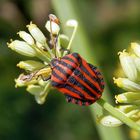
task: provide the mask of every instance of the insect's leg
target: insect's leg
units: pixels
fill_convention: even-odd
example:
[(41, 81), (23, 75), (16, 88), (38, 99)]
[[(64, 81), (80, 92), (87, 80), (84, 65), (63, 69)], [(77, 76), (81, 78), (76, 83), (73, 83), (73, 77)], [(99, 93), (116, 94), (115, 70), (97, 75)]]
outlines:
[(40, 75), (43, 81), (47, 81), (51, 79), (51, 76), (47, 77), (43, 77), (43, 75)]
[(51, 76), (47, 77), (45, 77), (42, 75), (38, 75), (37, 78), (37, 80), (40, 76), (43, 81), (47, 81), (51, 79)]
[(80, 106), (84, 105), (82, 106), (87, 106), (93, 103), (94, 102), (90, 101), (85, 100), (85, 101), (81, 99), (78, 99), (66, 94), (64, 94), (67, 102), (71, 102), (71, 103), (80, 105)]

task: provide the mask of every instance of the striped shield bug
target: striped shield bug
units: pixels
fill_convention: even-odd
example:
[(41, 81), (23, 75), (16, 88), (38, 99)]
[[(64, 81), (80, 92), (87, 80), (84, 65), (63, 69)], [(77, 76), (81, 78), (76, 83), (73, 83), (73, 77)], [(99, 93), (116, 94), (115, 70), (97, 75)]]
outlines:
[(67, 102), (71, 102), (80, 105), (89, 105), (93, 103), (98, 99), (101, 97), (104, 87), (104, 83), (103, 78), (100, 72), (96, 67), (91, 64), (87, 63), (78, 53), (71, 53), (59, 59), (56, 58), (51, 61), (52, 72), (51, 77), (52, 86), (55, 87), (61, 92), (65, 95)]
[(61, 58), (55, 58), (50, 62), (49, 66), (51, 69), (51, 73), (49, 77), (44, 76), (50, 71), (48, 68), (43, 68), (30, 74), (31, 75), (25, 75), (24, 77), (20, 77), (24, 80), (30, 80), (34, 77), (35, 78), (41, 77), (44, 81), (49, 80), (51, 80), (51, 85), (56, 88), (62, 93), (64, 94), (67, 102), (69, 102), (80, 105), (85, 105), (87, 106), (93, 103), (101, 97), (104, 87), (104, 83), (103, 78), (100, 72), (97, 67), (93, 66), (92, 64), (88, 63), (77, 53), (71, 53)]

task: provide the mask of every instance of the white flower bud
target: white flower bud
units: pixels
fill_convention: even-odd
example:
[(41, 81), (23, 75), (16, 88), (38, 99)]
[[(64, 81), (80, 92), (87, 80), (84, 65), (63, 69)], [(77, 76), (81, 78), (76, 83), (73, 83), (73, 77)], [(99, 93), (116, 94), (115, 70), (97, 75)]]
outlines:
[(70, 21), (69, 19), (66, 23), (67, 26), (72, 27), (77, 27), (78, 26), (78, 22), (76, 20), (72, 19)]
[(35, 99), (38, 104), (43, 104), (45, 102), (47, 94), (49, 93), (45, 92), (44, 91), (44, 87), (36, 85), (29, 85), (26, 89), (28, 92), (35, 96)]
[(135, 43), (131, 43), (131, 47), (136, 55), (139, 57), (140, 57), (140, 45), (139, 44), (134, 42)]
[(28, 91), (35, 96), (35, 99), (38, 104), (43, 104), (45, 101), (49, 91), (51, 87), (51, 83), (52, 82), (48, 81), (45, 86), (44, 88), (44, 86), (34, 85), (30, 85), (27, 87), (27, 91)]
[(38, 61), (28, 60), (26, 61), (21, 61), (16, 65), (19, 67), (28, 71), (32, 71), (43, 68), (45, 65), (42, 63)]
[(121, 121), (114, 117), (110, 115), (106, 116), (104, 116), (100, 118), (99, 117), (99, 122), (103, 125), (109, 127), (115, 127), (119, 126), (123, 124)]
[(134, 82), (133, 82), (130, 80), (126, 78), (116, 78), (118, 79), (114, 78), (113, 79), (115, 84), (117, 84), (117, 86), (127, 91), (135, 91), (133, 92), (138, 91), (139, 93), (140, 89), (140, 85)]
[(115, 108), (122, 112), (126, 114), (125, 115), (134, 121), (137, 121), (139, 118), (140, 117), (138, 113), (139, 113), (139, 109), (138, 106), (134, 105), (122, 105), (118, 106)]
[(34, 44), (34, 40), (31, 35), (27, 33), (24, 31), (20, 31), (16, 34), (19, 34), (20, 37), (30, 45), (33, 45)]
[(20, 74), (18, 78), (16, 80), (15, 78), (15, 83), (16, 83), (15, 87), (20, 87), (27, 86), (28, 85), (37, 83), (37, 80), (33, 78), (32, 80), (30, 76), (32, 75), (28, 75)]
[(39, 48), (43, 50), (44, 49), (43, 44), (42, 44), (38, 42), (36, 42), (36, 46)]
[(133, 110), (135, 110), (139, 108), (135, 105), (118, 105), (120, 106), (116, 106), (115, 108), (122, 112), (126, 114)]
[(46, 38), (42, 32), (37, 26), (38, 25), (36, 25), (31, 22), (28, 26), (27, 24), (27, 27), (30, 33), (34, 38), (37, 42), (44, 44), (46, 43)]
[(37, 76), (43, 75), (41, 76), (46, 77), (50, 76), (50, 75), (52, 71), (50, 67), (45, 67), (41, 69), (36, 73), (36, 77)]
[(40, 80), (39, 78), (38, 84), (41, 86), (45, 86), (48, 82), (49, 81), (45, 81), (41, 78)]
[(10, 42), (12, 43), (7, 43), (8, 47), (20, 54), (23, 55), (31, 57), (35, 57), (36, 55), (36, 51), (29, 45), (25, 42), (23, 41), (16, 40), (14, 41)]
[(37, 96), (41, 96), (44, 90), (44, 87), (37, 85), (29, 85), (26, 89), (27, 91), (33, 95)]
[(119, 56), (121, 64), (122, 67), (125, 74), (130, 80), (135, 81), (136, 81), (138, 77), (137, 68), (136, 70), (136, 65), (135, 65), (133, 57), (126, 52), (125, 53), (125, 49), (123, 52), (119, 52)]
[(45, 25), (46, 29), (51, 33), (55, 35), (57, 35), (59, 33), (60, 29), (59, 25), (56, 23), (52, 21), (47, 21), (47, 23)]
[(134, 61), (138, 71), (140, 74), (140, 58), (138, 57), (134, 57)]
[(138, 101), (140, 101), (140, 92), (126, 92), (115, 96), (117, 102), (122, 103), (134, 103)]
[(37, 96), (36, 94), (35, 98), (36, 102), (41, 105), (45, 103), (46, 99), (46, 96)]
[(126, 116), (130, 118), (135, 121), (138, 120), (139, 116), (137, 116), (137, 115), (139, 111), (139, 109), (134, 109), (136, 110), (133, 110), (127, 113)]

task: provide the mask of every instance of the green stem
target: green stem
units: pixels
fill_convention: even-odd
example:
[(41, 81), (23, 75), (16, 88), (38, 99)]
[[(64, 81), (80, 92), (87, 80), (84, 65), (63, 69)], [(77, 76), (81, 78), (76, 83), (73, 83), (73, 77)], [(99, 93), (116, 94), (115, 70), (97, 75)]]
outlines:
[(51, 60), (51, 58), (50, 58), (46, 55), (45, 54), (43, 51), (44, 50), (42, 50), (35, 45), (30, 46), (36, 51), (37, 55), (37, 57), (43, 61), (47, 62), (48, 64)]
[(77, 29), (78, 26), (75, 26), (70, 40), (67, 48), (69, 50), (73, 41), (74, 38), (76, 33)]
[(45, 47), (48, 51), (51, 56), (51, 58), (55, 58), (55, 56), (52, 52), (52, 51), (49, 47), (47, 43), (44, 44)]
[[(71, 38), (67, 47), (67, 50), (70, 50), (71, 46), (72, 43), (76, 33), (78, 26), (75, 26), (72, 34)], [(64, 57), (67, 53), (67, 52), (66, 50), (63, 55)]]
[(139, 131), (140, 131), (140, 125), (136, 124), (136, 122), (135, 122), (129, 118), (123, 113), (114, 108), (113, 106), (108, 103), (103, 99), (102, 98), (100, 99), (96, 102), (111, 114), (115, 117), (117, 118), (126, 124), (130, 127)]

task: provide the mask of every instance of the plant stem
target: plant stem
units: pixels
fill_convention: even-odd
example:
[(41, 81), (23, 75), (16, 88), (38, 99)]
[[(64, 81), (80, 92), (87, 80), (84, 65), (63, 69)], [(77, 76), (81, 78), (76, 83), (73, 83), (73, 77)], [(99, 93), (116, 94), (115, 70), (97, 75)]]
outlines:
[[(73, 32), (71, 36), (71, 38), (67, 47), (67, 50), (70, 50), (71, 46), (72, 43), (76, 33), (78, 26), (75, 26)], [(64, 57), (67, 53), (65, 50), (63, 55)]]
[(70, 40), (67, 48), (69, 50), (73, 41), (74, 38), (76, 33), (77, 29), (78, 26), (75, 26)]
[(115, 117), (117, 118), (126, 124), (130, 127), (139, 131), (140, 131), (140, 125), (136, 124), (136, 122), (135, 122), (129, 118), (123, 113), (116, 109), (111, 105), (105, 101), (105, 100), (101, 98), (101, 99), (98, 100), (97, 103), (111, 114)]
[(44, 44), (45, 47), (48, 51), (51, 56), (51, 58), (55, 58), (55, 56), (52, 52), (52, 51), (49, 47), (47, 43)]

